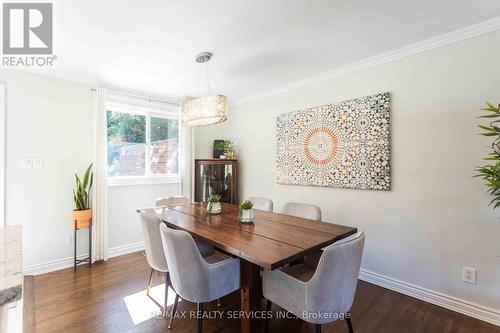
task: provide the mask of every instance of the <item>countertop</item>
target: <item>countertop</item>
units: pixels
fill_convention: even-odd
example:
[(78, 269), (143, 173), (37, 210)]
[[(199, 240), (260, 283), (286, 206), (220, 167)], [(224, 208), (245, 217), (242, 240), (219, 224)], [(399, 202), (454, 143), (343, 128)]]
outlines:
[(0, 227), (0, 306), (19, 300), (22, 295), (23, 274), (22, 271), (22, 241), (21, 226), (17, 225), (15, 226)]

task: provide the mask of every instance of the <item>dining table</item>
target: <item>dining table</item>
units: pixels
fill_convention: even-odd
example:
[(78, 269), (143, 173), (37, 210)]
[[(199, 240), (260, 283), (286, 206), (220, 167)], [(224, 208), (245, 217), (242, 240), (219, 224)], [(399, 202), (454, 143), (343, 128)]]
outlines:
[(356, 233), (357, 229), (353, 227), (313, 220), (277, 213), (258, 210), (254, 209), (254, 219), (252, 223), (240, 223), (238, 219), (239, 207), (231, 204), (221, 203), (221, 212), (217, 214), (207, 214), (207, 202), (198, 202), (186, 205), (155, 208), (154, 213), (165, 223), (172, 228), (186, 231), (198, 239), (202, 239), (221, 251), (240, 259), (240, 276), (241, 312), (246, 315), (241, 316), (241, 333), (258, 333), (262, 329), (261, 320), (252, 314), (260, 310), (262, 294), (261, 269), (274, 270), (298, 260), (306, 255)]

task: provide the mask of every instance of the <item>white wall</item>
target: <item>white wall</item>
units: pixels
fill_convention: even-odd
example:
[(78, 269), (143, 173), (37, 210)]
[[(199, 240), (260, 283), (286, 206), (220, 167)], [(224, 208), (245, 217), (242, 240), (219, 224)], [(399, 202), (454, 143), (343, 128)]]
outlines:
[[(500, 324), (500, 210), (495, 211), (488, 206), (489, 198), (479, 180), (471, 178), (474, 173), (474, 167), (481, 164), (490, 140), (477, 136), (480, 110), (486, 101), (500, 103), (500, 31), (419, 54), (232, 108), (226, 124), (196, 130), (196, 158), (211, 157), (212, 140), (222, 138), (234, 140), (240, 156), (240, 199), (253, 194), (274, 199), (278, 212), (286, 201), (310, 202), (321, 206), (326, 221), (355, 226), (366, 232), (367, 239), (362, 265), (362, 269), (495, 309)], [(275, 115), (386, 91), (391, 92), (392, 102), (391, 120), (392, 152), (392, 190), (385, 192), (283, 185), (277, 184), (275, 178)], [(478, 268), (478, 285), (470, 285), (462, 281), (462, 265)]]
[[(72, 193), (75, 172), (81, 173), (92, 160), (92, 97), (90, 87), (66, 81), (6, 70), (0, 70), (0, 81), (6, 85), (6, 149), (6, 224), (23, 224), (23, 253), (24, 267), (72, 256), (73, 246), (65, 244), (67, 235), (73, 235), (73, 226), (70, 213), (73, 208)], [(38, 157), (43, 159), (44, 166), (42, 170), (21, 169), (23, 157)]]
[[(72, 265), (73, 245), (67, 245), (67, 236), (73, 236), (73, 225), (71, 219), (71, 212), (73, 208), (72, 192), (75, 172), (81, 174), (92, 160), (92, 94), (90, 86), (65, 80), (8, 70), (0, 70), (0, 83), (6, 85), (6, 224), (23, 224), (23, 256), (25, 272), (31, 274), (60, 268)], [(116, 254), (129, 248), (136, 250), (142, 241), (142, 237), (135, 209), (140, 207), (151, 206), (157, 196), (173, 195), (178, 193), (178, 184), (131, 186), (109, 188), (108, 201), (109, 229), (109, 247), (112, 253)], [(21, 169), (23, 157), (43, 157), (44, 167), (40, 170)], [(88, 231), (79, 231), (79, 255), (88, 253)]]
[(108, 196), (108, 247), (114, 251), (122, 247), (144, 242), (143, 241), (141, 228), (138, 222), (138, 215), (135, 209), (140, 208), (152, 207), (155, 198), (172, 195), (178, 195), (179, 184), (159, 184), (157, 185), (121, 186), (109, 187)]

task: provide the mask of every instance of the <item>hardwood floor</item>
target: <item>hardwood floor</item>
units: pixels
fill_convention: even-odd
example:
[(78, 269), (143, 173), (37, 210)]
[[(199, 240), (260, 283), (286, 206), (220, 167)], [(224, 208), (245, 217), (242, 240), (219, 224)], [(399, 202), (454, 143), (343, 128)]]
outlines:
[[(173, 332), (195, 332), (196, 319), (188, 318), (176, 318), (172, 329), (169, 330), (167, 320), (159, 318), (142, 319), (150, 317), (145, 309), (154, 303), (148, 299), (144, 300), (145, 290), (149, 274), (149, 267), (142, 253), (134, 253), (127, 255), (113, 258), (104, 263), (93, 264), (92, 268), (80, 266), (75, 273), (72, 268), (56, 272), (40, 275), (33, 278), (35, 313), (35, 332), (42, 332)], [(499, 327), (456, 313), (365, 282), (360, 281), (351, 314), (355, 333), (368, 332), (407, 332), (438, 333), (442, 332), (459, 333), (500, 333)], [(297, 319), (271, 319), (270, 332), (302, 333), (314, 332), (314, 326)], [(204, 324), (204, 333), (218, 332), (225, 333), (239, 332), (240, 326), (238, 319), (205, 319)], [(217, 311), (225, 311), (226, 316), (239, 310), (239, 292), (221, 299), (221, 308), (214, 301), (204, 308), (214, 316), (218, 315)], [(323, 332), (348, 333), (344, 320), (323, 326)], [(184, 312), (189, 318), (189, 311), (196, 311), (195, 304), (182, 300), (178, 307), (178, 314)], [(162, 284), (158, 274), (155, 278), (155, 285)], [(161, 304), (162, 296), (156, 298)]]
[(34, 303), (33, 276), (29, 275), (30, 276), (24, 276), (24, 283), (23, 298), (24, 296), (23, 305), (23, 333), (31, 333), (35, 332), (35, 310)]

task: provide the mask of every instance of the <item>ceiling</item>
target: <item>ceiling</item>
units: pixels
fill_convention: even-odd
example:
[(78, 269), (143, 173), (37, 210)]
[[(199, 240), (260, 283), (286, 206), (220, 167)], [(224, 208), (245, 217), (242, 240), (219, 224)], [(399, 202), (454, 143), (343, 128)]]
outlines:
[(194, 62), (195, 55), (202, 51), (212, 51), (215, 56), (208, 67), (214, 79), (210, 82), (214, 91), (236, 99), (361, 60), (483, 21), (500, 16), (500, 1), (496, 0), (377, 0), (204, 0), (175, 0), (165, 1), (141, 0), (108, 0), (104, 1), (58, 0), (54, 3), (55, 19), (54, 52), (58, 57), (56, 66), (43, 72), (47, 74), (84, 82), (172, 96), (195, 96), (206, 93), (205, 67)]

